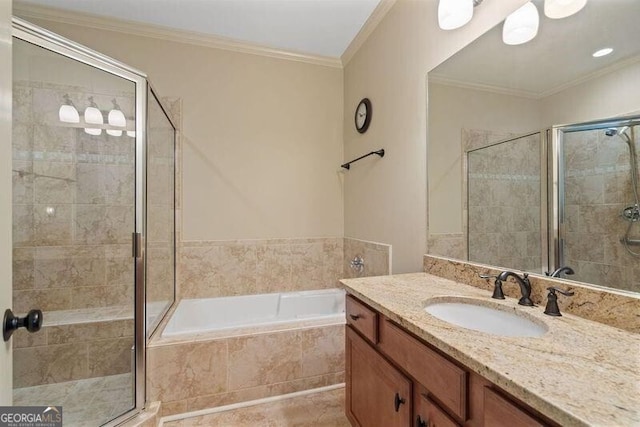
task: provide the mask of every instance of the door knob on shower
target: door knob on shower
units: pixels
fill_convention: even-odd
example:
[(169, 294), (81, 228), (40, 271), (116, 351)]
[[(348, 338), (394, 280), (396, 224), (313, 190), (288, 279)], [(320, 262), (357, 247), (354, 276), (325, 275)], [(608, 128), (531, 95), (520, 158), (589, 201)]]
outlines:
[(20, 318), (14, 315), (11, 309), (7, 309), (5, 312), (3, 322), (3, 338), (5, 342), (9, 340), (13, 332), (21, 327), (25, 328), (31, 333), (39, 331), (41, 329), (43, 322), (43, 314), (41, 310), (35, 309), (30, 310), (25, 317)]

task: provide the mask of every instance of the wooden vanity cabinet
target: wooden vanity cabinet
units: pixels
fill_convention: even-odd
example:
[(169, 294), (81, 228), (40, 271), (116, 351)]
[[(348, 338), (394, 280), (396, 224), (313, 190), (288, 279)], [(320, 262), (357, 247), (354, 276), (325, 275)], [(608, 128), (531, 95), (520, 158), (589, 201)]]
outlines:
[(387, 427), (405, 427), (411, 424), (411, 381), (387, 361), (350, 327), (346, 328), (346, 413), (352, 425), (362, 427), (382, 426)]
[(349, 295), (347, 299), (346, 354), (346, 415), (354, 427), (509, 427), (558, 426), (520, 402), (512, 398), (490, 382), (425, 343), (362, 302)]

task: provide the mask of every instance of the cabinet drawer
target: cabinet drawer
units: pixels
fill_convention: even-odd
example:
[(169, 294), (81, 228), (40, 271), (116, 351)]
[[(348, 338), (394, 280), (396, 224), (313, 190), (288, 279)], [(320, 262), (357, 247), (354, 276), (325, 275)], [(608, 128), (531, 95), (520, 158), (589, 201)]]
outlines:
[(383, 318), (380, 322), (379, 348), (428, 390), (431, 397), (449, 410), (462, 421), (467, 421), (467, 372), (443, 357), (389, 321)]
[(434, 426), (441, 427), (460, 427), (460, 425), (448, 415), (439, 408), (428, 396), (423, 388), (417, 385), (414, 389), (414, 400), (415, 404), (414, 417), (414, 427), (430, 427)]
[(539, 427), (548, 425), (533, 417), (505, 398), (488, 387), (484, 387), (484, 426), (507, 427), (515, 426), (522, 427)]
[(378, 341), (378, 330), (377, 326), (378, 320), (378, 314), (374, 311), (360, 302), (350, 295), (347, 295), (346, 300), (346, 318), (347, 324), (351, 326), (375, 345)]

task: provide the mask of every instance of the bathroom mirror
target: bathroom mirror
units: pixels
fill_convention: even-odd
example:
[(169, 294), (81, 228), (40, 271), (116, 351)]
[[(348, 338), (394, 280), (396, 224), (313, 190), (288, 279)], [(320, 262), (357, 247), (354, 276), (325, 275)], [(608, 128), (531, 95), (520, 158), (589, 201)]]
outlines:
[[(612, 160), (611, 164), (592, 164), (591, 173), (585, 169), (575, 171), (570, 183), (580, 177), (585, 178), (580, 185), (567, 187), (565, 195), (571, 200), (586, 199), (594, 202), (584, 210), (608, 210), (614, 221), (623, 221), (621, 213), (626, 205), (633, 205), (630, 153), (617, 139), (605, 135), (608, 120), (614, 124), (622, 122), (640, 111), (640, 44), (640, 27), (636, 23), (640, 10), (640, 2), (633, 0), (590, 0), (580, 12), (564, 19), (549, 19), (543, 15), (543, 0), (533, 0), (540, 14), (539, 32), (533, 40), (522, 45), (508, 46), (502, 42), (502, 23), (489, 31), (430, 72), (428, 76), (428, 231), (429, 253), (491, 264), (504, 268), (526, 270), (540, 274), (554, 265), (553, 240), (553, 224), (546, 225), (546, 196), (553, 197), (554, 172), (561, 161), (574, 162), (580, 157), (592, 159), (599, 153)], [(625, 252), (625, 246), (616, 247), (610, 235), (608, 245), (590, 253), (588, 273), (580, 275), (578, 280), (598, 285), (630, 290), (640, 282), (640, 258), (623, 274), (617, 274), (607, 263), (612, 253)], [(514, 235), (490, 236), (467, 242), (468, 229), (488, 220), (497, 221), (494, 227), (512, 225), (512, 230), (529, 234), (518, 236), (527, 255), (514, 264)], [(494, 205), (482, 206), (482, 197), (471, 200), (467, 192), (467, 178), (474, 173), (485, 178), (505, 176), (504, 168), (510, 169), (512, 182), (492, 182), (488, 179), (480, 194)], [(626, 193), (628, 200), (615, 202), (624, 206), (593, 206), (612, 192), (609, 185), (616, 180), (624, 187), (613, 192)], [(581, 244), (587, 253), (599, 236), (589, 239), (588, 235), (595, 231), (585, 227), (577, 231), (571, 244), (574, 254)], [(536, 184), (529, 180), (524, 191), (513, 181), (533, 179), (533, 164), (539, 164), (542, 179)], [(572, 159), (563, 159), (551, 150), (561, 150), (563, 141), (572, 145)], [(495, 247), (503, 253), (491, 263), (484, 259)], [(614, 50), (609, 54), (598, 58), (591, 55), (597, 51), (608, 47)], [(640, 127), (632, 127), (637, 152)], [(531, 135), (538, 135), (539, 145), (537, 151)], [(600, 121), (598, 125), (583, 127), (578, 125)], [(640, 220), (633, 225), (640, 236)], [(475, 162), (479, 170), (466, 170)], [(611, 171), (615, 179), (602, 178)], [(546, 147), (554, 164), (547, 160)], [(627, 226), (615, 224), (616, 230)], [(577, 142), (578, 133), (585, 137)], [(596, 131), (581, 132), (588, 128)]]

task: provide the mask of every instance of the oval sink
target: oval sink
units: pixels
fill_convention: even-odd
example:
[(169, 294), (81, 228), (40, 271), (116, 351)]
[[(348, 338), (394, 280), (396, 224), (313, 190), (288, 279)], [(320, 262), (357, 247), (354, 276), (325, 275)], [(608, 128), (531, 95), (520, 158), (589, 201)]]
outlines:
[(501, 336), (518, 337), (537, 337), (546, 333), (548, 329), (545, 325), (530, 319), (525, 313), (517, 314), (505, 307), (498, 305), (487, 306), (485, 302), (480, 303), (474, 300), (462, 299), (450, 300), (452, 299), (428, 301), (424, 309), (428, 313), (444, 321), (464, 328)]

